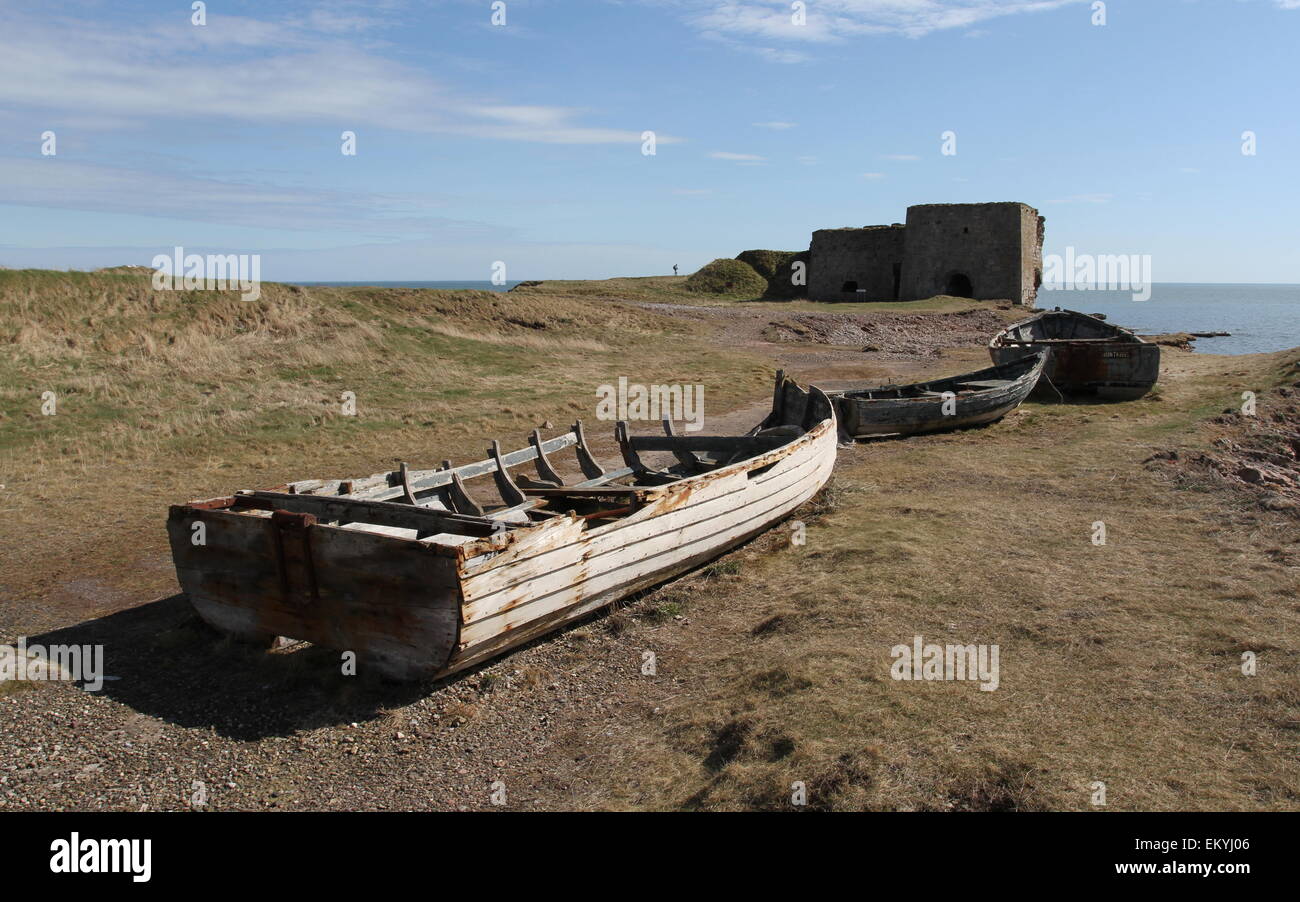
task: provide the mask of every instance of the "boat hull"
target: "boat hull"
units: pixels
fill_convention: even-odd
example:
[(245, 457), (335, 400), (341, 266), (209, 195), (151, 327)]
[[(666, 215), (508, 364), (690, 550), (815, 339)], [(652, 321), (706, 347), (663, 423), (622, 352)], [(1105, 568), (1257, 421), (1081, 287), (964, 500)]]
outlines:
[[(169, 515), (168, 532), (179, 583), (202, 620), (222, 632), (264, 646), (280, 635), (355, 654), (383, 674), (413, 674), (412, 662), (419, 660), (421, 669), (431, 673), (448, 666), (458, 638), (460, 586), (454, 558), (438, 555), (430, 547), (398, 538), (285, 519), (281, 522), (230, 510), (174, 506)], [(202, 544), (195, 544), (196, 524), (201, 524)], [(235, 502), (233, 497), (212, 503)]]
[[(1158, 345), (1115, 342), (1106, 344), (1074, 345), (1066, 344), (1052, 346), (1047, 365), (1030, 396), (1038, 399), (1057, 399), (1059, 395), (1091, 397), (1107, 401), (1125, 401), (1139, 399), (1149, 392), (1158, 378), (1160, 354)], [(994, 363), (1010, 362), (1034, 351), (1030, 348), (990, 348)]]
[(783, 519), (818, 492), (829, 477), (834, 464), (836, 433), (833, 423), (827, 422), (800, 448), (771, 462), (774, 466), (757, 475), (768, 463), (752, 461), (679, 484), (636, 515), (582, 535), (578, 524), (557, 524), (558, 536), (530, 544), (462, 574), (465, 600), (461, 641), (451, 669), (464, 668), (637, 591), (658, 584), (721, 555)]
[[(1029, 395), (1038, 381), (1044, 362), (1042, 356), (1035, 362), (1019, 365), (1018, 360), (960, 376), (898, 388), (899, 398), (866, 398), (859, 395), (875, 394), (882, 390), (852, 389), (830, 393), (836, 406), (842, 429), (853, 438), (869, 438), (896, 435), (913, 435), (969, 428), (996, 422), (1020, 405)], [(994, 379), (1005, 380), (1009, 384), (983, 390), (963, 391), (962, 384)], [(922, 396), (905, 397), (915, 389), (933, 389)]]
[(1048, 362), (1030, 397), (1059, 400), (1062, 396), (1089, 397), (1105, 401), (1137, 400), (1149, 392), (1159, 378), (1160, 347), (1128, 331), (1087, 315), (1070, 311), (1055, 310), (1045, 312), (1009, 327), (993, 339), (988, 348), (994, 364), (1008, 363), (1039, 351), (1048, 351)]
[(816, 494), (828, 479), (835, 462), (837, 426), (829, 401), (817, 391), (829, 416), (786, 444), (738, 463), (642, 491), (633, 514), (602, 524), (572, 512), (455, 546), (334, 526), (291, 511), (236, 512), (237, 497), (172, 507), (168, 529), (179, 581), (202, 619), (222, 631), (259, 643), (284, 635), (356, 655), (360, 666), (401, 681), (434, 678), (461, 671), (620, 599), (711, 560), (774, 525)]

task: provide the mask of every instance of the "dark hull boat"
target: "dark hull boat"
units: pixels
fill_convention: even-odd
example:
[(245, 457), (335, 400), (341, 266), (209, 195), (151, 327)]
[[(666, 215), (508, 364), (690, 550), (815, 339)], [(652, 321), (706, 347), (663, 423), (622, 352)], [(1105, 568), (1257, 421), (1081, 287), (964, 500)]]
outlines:
[(978, 371), (928, 382), (901, 386), (891, 385), (827, 392), (836, 406), (842, 428), (850, 437), (863, 438), (891, 435), (908, 435), (958, 429), (987, 424), (1000, 419), (1024, 401), (1038, 382), (1047, 354), (1037, 353)]
[(990, 354), (995, 364), (1006, 363), (1040, 351), (1051, 351), (1034, 396), (1057, 398), (1067, 395), (1094, 397), (1103, 400), (1134, 400), (1146, 394), (1156, 382), (1159, 374), (1160, 351), (1158, 346), (1141, 338), (1132, 332), (1085, 314), (1057, 308), (1010, 325), (990, 341)]

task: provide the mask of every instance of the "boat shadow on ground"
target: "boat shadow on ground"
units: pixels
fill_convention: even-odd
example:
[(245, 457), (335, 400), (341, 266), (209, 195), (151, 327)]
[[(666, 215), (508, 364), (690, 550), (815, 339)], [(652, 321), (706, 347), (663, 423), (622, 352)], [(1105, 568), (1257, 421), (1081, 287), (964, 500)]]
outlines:
[(968, 432), (985, 430), (998, 424), (992, 423), (965, 425), (944, 429), (938, 429), (921, 432), (904, 432), (879, 435), (869, 435), (856, 437), (845, 434), (840, 435), (840, 446), (883, 444), (901, 442), (912, 439), (958, 437)]
[[(502, 660), (497, 656), (438, 680), (396, 682), (371, 675), (344, 676), (340, 652), (302, 642), (284, 649), (268, 650), (233, 639), (202, 622), (182, 592), (132, 608), (25, 639), (28, 645), (102, 645), (104, 684), (95, 692), (144, 714), (182, 727), (211, 729), (227, 739), (252, 741), (379, 719), (392, 709), (410, 705), (464, 681), (474, 684), (479, 673)], [(510, 656), (552, 641), (651, 594), (671, 579), (635, 593), (621, 603), (599, 609), (509, 650)]]
[(391, 683), (366, 675), (344, 676), (339, 652), (304, 644), (271, 651), (235, 641), (211, 629), (197, 617), (184, 594), (176, 594), (146, 604), (27, 639), (27, 645), (102, 645), (105, 680), (99, 693), (141, 713), (189, 728), (209, 728), (228, 738), (247, 741), (378, 718), (388, 709), (413, 703), (454, 680), (462, 680), (476, 672), (476, 668), (437, 682)]

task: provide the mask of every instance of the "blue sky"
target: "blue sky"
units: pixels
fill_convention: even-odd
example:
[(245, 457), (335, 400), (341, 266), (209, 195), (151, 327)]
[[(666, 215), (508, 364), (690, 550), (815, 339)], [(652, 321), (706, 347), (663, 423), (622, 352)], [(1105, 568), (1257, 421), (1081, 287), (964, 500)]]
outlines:
[[(804, 249), (814, 228), (902, 221), (909, 203), (1019, 200), (1047, 216), (1046, 253), (1150, 254), (1155, 281), (1299, 282), (1300, 0), (1114, 0), (1096, 27), (1092, 0), (808, 0), (802, 26), (785, 0), (506, 0), (506, 25), (493, 26), (490, 0), (283, 3), (210, 0), (204, 26), (193, 26), (190, 2), (0, 2), (0, 265), (84, 268), (149, 261), (179, 244), (189, 252), (261, 253), (263, 278), (274, 280), (488, 279), (493, 261), (505, 261), (509, 278), (591, 278), (662, 273), (755, 247)], [(356, 156), (339, 152), (344, 130), (357, 133)], [(941, 154), (943, 132), (956, 132), (956, 155)], [(57, 154), (41, 155), (45, 131), (56, 133)], [(1257, 154), (1242, 155), (1244, 131), (1256, 133)], [(656, 132), (656, 154), (641, 153), (645, 130)]]

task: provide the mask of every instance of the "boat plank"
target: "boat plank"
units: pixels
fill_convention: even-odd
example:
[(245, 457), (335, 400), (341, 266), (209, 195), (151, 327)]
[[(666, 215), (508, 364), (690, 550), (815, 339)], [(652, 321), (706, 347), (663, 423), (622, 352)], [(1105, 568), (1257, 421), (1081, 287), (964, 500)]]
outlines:
[[(724, 508), (717, 516), (666, 530), (658, 539), (626, 544), (596, 564), (589, 563), (579, 580), (572, 574), (536, 573), (533, 580), (502, 600), (496, 610), (475, 620), (466, 617), (461, 634), (461, 644), (471, 645), (575, 603), (585, 594), (600, 594), (672, 569), (675, 563), (691, 557), (702, 550), (715, 549), (715, 555), (728, 548), (733, 540), (752, 531), (756, 524), (767, 524), (794, 510), (821, 487), (812, 480), (801, 480), (772, 495), (748, 504)], [(678, 511), (663, 515), (669, 522), (676, 518)]]
[(562, 551), (549, 555), (543, 547), (534, 555), (521, 554), (506, 562), (493, 561), (491, 566), (464, 580), (464, 619), (467, 623), (519, 604), (524, 596), (541, 597), (559, 588), (619, 565), (617, 561), (630, 552), (636, 559), (661, 555), (692, 536), (720, 531), (729, 515), (755, 507), (763, 508), (766, 498), (781, 497), (793, 486), (805, 485), (824, 477), (813, 468), (822, 465), (811, 454), (779, 478), (758, 487), (743, 477), (719, 486), (711, 497), (691, 500), (691, 505), (676, 507), (670, 498), (630, 519), (589, 535), (580, 556), (571, 556)]

